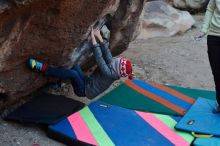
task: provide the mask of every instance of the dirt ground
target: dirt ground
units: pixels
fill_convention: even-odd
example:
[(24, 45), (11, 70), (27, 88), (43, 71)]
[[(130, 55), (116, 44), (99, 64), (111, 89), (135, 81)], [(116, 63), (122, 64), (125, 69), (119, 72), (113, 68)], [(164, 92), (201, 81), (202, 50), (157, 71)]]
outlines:
[[(193, 36), (198, 32), (202, 22), (203, 16), (201, 15), (194, 16), (196, 22), (195, 27), (183, 34), (179, 34), (175, 36), (166, 38), (154, 38), (146, 40), (144, 39), (137, 39), (130, 44), (129, 49), (122, 54), (122, 56), (125, 56), (131, 59), (135, 65), (134, 67), (134, 71), (137, 78), (146, 81), (151, 81), (165, 84), (176, 85), (184, 87), (198, 88), (203, 89), (209, 89), (214, 90), (213, 76), (212, 76), (208, 60), (206, 42), (206, 38), (199, 41), (194, 41)], [(43, 129), (34, 125), (22, 125), (10, 122), (6, 122), (0, 119), (0, 146), (31, 146), (34, 144), (38, 144), (41, 146), (62, 146), (62, 144), (53, 140), (49, 139), (46, 135)], [(73, 94), (72, 89), (68, 83), (65, 83), (59, 91), (51, 91), (56, 93), (60, 93), (72, 98), (82, 101), (88, 104), (90, 101), (84, 98), (78, 98)], [(108, 92), (121, 81), (118, 81), (105, 92)]]
[(166, 38), (154, 38), (146, 40), (142, 39), (138, 39), (131, 43), (128, 50), (122, 54), (132, 59), (133, 62), (142, 70), (144, 74), (137, 74), (138, 78), (147, 81), (152, 81), (160, 83), (175, 85), (186, 87), (197, 88), (214, 89), (213, 76), (212, 76), (207, 53), (207, 42), (205, 37), (199, 41), (195, 41), (193, 38), (195, 34), (199, 32), (203, 19), (203, 15), (198, 15), (193, 17), (196, 21), (195, 26), (187, 32), (183, 34), (179, 34), (175, 36)]

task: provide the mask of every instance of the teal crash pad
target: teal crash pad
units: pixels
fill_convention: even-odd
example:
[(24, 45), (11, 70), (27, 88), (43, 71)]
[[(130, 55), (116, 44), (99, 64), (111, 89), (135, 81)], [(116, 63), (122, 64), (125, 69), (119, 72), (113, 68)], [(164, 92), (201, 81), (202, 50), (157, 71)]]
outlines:
[(198, 138), (194, 141), (193, 145), (196, 146), (220, 146), (220, 138), (218, 137), (213, 137), (209, 138)]
[(175, 128), (181, 130), (183, 130), (197, 133), (204, 134), (209, 134), (217, 136), (220, 136), (220, 114), (215, 114), (212, 112), (216, 105), (216, 101), (203, 98), (199, 97), (189, 110), (177, 124)]

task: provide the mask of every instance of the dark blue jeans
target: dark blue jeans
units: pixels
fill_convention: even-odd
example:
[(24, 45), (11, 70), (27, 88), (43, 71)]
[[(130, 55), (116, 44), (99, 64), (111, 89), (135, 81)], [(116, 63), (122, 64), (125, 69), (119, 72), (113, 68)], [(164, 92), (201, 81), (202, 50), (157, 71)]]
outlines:
[(51, 77), (55, 77), (60, 79), (62, 80), (71, 79), (71, 82), (74, 89), (74, 91), (76, 95), (81, 97), (85, 96), (85, 81), (87, 77), (88, 76), (85, 76), (81, 69), (79, 65), (75, 65), (70, 69), (59, 68), (50, 66), (47, 66), (47, 69), (45, 73), (45, 76)]
[(214, 36), (212, 36), (208, 35), (207, 39), (208, 51), (208, 55), (210, 64), (214, 78), (215, 85), (216, 91), (216, 98), (219, 105), (220, 105), (220, 37)]

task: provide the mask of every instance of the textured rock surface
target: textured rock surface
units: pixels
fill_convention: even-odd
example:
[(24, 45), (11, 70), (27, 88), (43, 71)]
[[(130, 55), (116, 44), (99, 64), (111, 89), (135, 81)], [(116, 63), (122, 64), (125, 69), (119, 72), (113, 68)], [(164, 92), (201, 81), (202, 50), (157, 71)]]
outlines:
[(166, 3), (162, 1), (151, 1), (153, 2), (148, 2), (145, 4), (143, 16), (143, 20), (142, 24), (143, 28), (140, 35), (139, 34), (139, 38), (144, 38), (144, 39), (156, 37), (161, 36), (166, 37), (174, 35), (180, 32), (184, 32), (191, 28), (192, 26), (195, 22), (193, 18), (188, 12), (175, 9)]
[[(85, 40), (89, 33), (91, 25), (92, 27), (98, 21), (108, 14), (108, 24), (111, 31), (110, 45), (114, 54), (118, 54), (125, 50), (132, 38), (139, 21), (139, 15), (141, 14), (144, 3), (144, 0), (134, 0), (132, 1), (124, 0), (46, 0), (1, 0), (0, 3), (0, 81), (0, 108), (7, 103), (14, 102), (22, 96), (29, 94), (43, 85), (48, 81), (45, 78), (36, 73), (29, 71), (26, 66), (27, 59), (31, 56), (47, 63), (59, 66), (69, 67), (75, 63), (87, 64), (86, 60), (90, 60), (91, 53), (87, 46), (89, 45)], [(78, 46), (83, 43), (84, 47), (82, 48)]]
[(173, 5), (177, 8), (184, 9), (190, 11), (203, 10), (204, 12), (206, 5), (207, 7), (207, 5), (209, 1), (210, 0), (173, 0)]

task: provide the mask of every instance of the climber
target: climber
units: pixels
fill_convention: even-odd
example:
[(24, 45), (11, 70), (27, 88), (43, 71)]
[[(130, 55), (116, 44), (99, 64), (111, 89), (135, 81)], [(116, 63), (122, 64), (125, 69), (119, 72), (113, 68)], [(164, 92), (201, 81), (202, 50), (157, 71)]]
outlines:
[(50, 77), (48, 76), (59, 78), (62, 80), (66, 79), (70, 79), (76, 95), (81, 97), (85, 96), (90, 99), (92, 99), (97, 96), (104, 91), (116, 80), (127, 77), (132, 80), (132, 65), (130, 61), (128, 59), (119, 57), (115, 58), (113, 58), (110, 51), (108, 45), (109, 47), (108, 41), (104, 40), (100, 32), (101, 31), (97, 29), (93, 30), (92, 28), (91, 35), (91, 40), (93, 45), (92, 50), (96, 60), (98, 66), (94, 72), (90, 75), (88, 76), (83, 73), (79, 65), (75, 65), (70, 69), (68, 69), (53, 67), (44, 63), (42, 63), (32, 58), (28, 60), (29, 68), (37, 72), (42, 72), (45, 76)]

